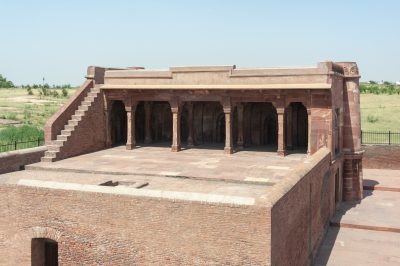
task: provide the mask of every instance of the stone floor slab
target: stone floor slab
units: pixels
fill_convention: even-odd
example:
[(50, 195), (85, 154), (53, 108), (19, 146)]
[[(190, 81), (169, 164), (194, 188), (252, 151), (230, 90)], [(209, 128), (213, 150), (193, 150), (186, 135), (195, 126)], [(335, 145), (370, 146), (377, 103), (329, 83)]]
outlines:
[(169, 147), (159, 147), (151, 146), (141, 147), (131, 150), (126, 150), (124, 146), (121, 146), (75, 157), (51, 163), (40, 162), (26, 167), (26, 169), (56, 170), (65, 171), (69, 170), (78, 171), (95, 171), (105, 173), (118, 173), (161, 176), (178, 176), (190, 178), (231, 180), (245, 182), (262, 182), (275, 183), (280, 181), (288, 173), (305, 160), (307, 156), (306, 154), (294, 154), (284, 157), (279, 156), (274, 152), (262, 150), (241, 151), (230, 155), (225, 154), (222, 149), (187, 149), (180, 152), (171, 152)]

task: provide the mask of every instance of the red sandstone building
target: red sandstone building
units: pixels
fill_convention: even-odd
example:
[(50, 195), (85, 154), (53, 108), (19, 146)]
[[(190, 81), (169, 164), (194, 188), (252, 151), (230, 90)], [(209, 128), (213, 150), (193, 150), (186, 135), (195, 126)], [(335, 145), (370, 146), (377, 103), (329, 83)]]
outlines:
[(0, 247), (0, 263), (14, 265), (57, 261), (61, 264), (157, 265), (306, 265), (311, 264), (337, 205), (343, 200), (360, 200), (362, 196), (362, 155), (360, 139), (359, 74), (356, 63), (322, 62), (315, 67), (292, 68), (239, 69), (234, 66), (192, 67), (174, 67), (167, 70), (147, 70), (140, 68), (115, 69), (89, 67), (86, 81), (68, 103), (47, 122), (45, 129), (46, 151), (41, 163), (25, 166), (26, 170), (3, 175)]

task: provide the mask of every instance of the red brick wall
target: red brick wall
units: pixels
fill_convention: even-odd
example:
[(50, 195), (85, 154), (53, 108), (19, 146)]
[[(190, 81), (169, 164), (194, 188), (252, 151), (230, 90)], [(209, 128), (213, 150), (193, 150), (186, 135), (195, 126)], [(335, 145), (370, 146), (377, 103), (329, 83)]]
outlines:
[(75, 128), (71, 135), (61, 148), (61, 151), (57, 158), (61, 159), (96, 151), (102, 149), (106, 147), (106, 128), (104, 112), (104, 105), (102, 93), (100, 93), (92, 104), (90, 108), (82, 118), (82, 119), (79, 123)]
[(21, 170), (23, 166), (34, 163), (39, 162), (41, 157), (43, 157), (45, 152), (47, 148), (43, 146), (41, 147), (31, 148), (8, 152), (0, 153), (0, 174)]
[(257, 206), (237, 206), (154, 199), (150, 198), (65, 190), (59, 190), (9, 185), (1, 185), (0, 193), (0, 265), (30, 265), (31, 239), (38, 236), (53, 239), (59, 242), (59, 260), (61, 265), (213, 265), (268, 265), (270, 260), (270, 226), (269, 209)]
[(372, 146), (364, 146), (361, 148), (365, 151), (363, 157), (363, 167), (373, 169), (393, 169), (400, 170), (400, 146), (392, 145), (394, 146), (382, 145), (378, 145)]
[(282, 191), (283, 196), (278, 200), (274, 204), (271, 211), (271, 243), (272, 265), (310, 265), (314, 256), (326, 231), (330, 217), (332, 212), (334, 196), (333, 191), (334, 181), (331, 176), (330, 169), (330, 154), (328, 149), (322, 149), (312, 156), (310, 163), (301, 168), (296, 169), (295, 173), (291, 176), (287, 176), (286, 183), (278, 184), (277, 189)]

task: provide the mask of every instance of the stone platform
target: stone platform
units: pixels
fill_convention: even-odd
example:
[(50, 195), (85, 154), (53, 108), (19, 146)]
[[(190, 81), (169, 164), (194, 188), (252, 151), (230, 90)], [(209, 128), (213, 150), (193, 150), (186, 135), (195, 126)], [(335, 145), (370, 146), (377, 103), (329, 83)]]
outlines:
[(124, 146), (120, 146), (51, 163), (42, 162), (26, 166), (26, 170), (39, 170), (69, 172), (88, 173), (118, 174), (123, 175), (131, 174), (135, 175), (163, 177), (176, 177), (196, 179), (228, 180), (232, 182), (263, 183), (271, 185), (278, 182), (299, 164), (303, 162), (306, 158), (306, 154), (292, 154), (285, 157), (279, 156), (274, 152), (263, 149), (248, 150), (240, 151), (230, 155), (224, 154), (222, 146), (208, 146), (197, 148), (183, 150), (179, 152), (171, 152), (170, 147), (158, 146), (148, 146), (135, 148), (134, 150), (126, 150)]
[(6, 174), (0, 176), (0, 183), (59, 189), (143, 196), (168, 197), (176, 199), (247, 205), (255, 205), (259, 199), (264, 198), (271, 190), (277, 184), (296, 167), (307, 162), (305, 154), (293, 154), (283, 158), (270, 151), (263, 149), (242, 151), (229, 155), (223, 153), (222, 147), (214, 146), (201, 148), (187, 149), (177, 153), (170, 151), (170, 147), (165, 146), (153, 146), (139, 147), (133, 150), (126, 150), (124, 146), (120, 146), (51, 163), (42, 162), (26, 166), (24, 171), (19, 171)]
[(343, 202), (337, 212), (336, 216), (331, 219), (331, 226), (320, 251), (315, 265), (400, 265), (400, 170), (364, 169), (364, 198), (361, 203), (355, 202)]

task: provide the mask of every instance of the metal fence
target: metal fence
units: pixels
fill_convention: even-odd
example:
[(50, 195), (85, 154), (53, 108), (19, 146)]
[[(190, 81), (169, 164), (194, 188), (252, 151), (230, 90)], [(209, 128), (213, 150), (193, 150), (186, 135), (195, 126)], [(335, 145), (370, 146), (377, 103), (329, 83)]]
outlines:
[(1, 143), (0, 141), (0, 152), (4, 152), (22, 149), (29, 148), (37, 147), (43, 145), (44, 145), (44, 139), (39, 138), (35, 140), (21, 141), (15, 141), (8, 143)]
[(361, 131), (361, 140), (362, 144), (372, 144), (391, 145), (399, 145), (400, 143), (400, 132), (384, 131)]

